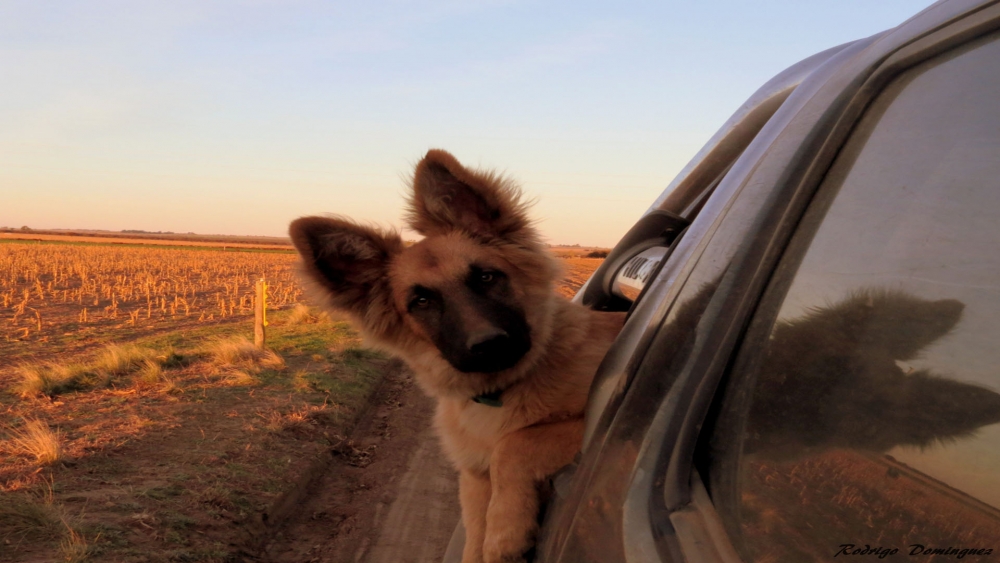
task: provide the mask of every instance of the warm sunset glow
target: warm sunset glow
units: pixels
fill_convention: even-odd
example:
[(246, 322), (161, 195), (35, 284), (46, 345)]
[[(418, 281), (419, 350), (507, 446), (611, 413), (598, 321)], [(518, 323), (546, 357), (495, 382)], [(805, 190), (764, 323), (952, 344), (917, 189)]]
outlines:
[(821, 2), (606, 3), (493, 1), (487, 2), (201, 2), (111, 3), (91, 0), (52, 7), (38, 2), (0, 3), (0, 180), (0, 227), (134, 229), (227, 234), (284, 235), (288, 222), (297, 216), (325, 211), (398, 226), (405, 178), (428, 147), (446, 148), (462, 162), (509, 170), (539, 202), (535, 209), (543, 233), (554, 243), (611, 246), (733, 111), (762, 83), (791, 64), (818, 51), (892, 27), (930, 3), (926, 0), (825, 0)]

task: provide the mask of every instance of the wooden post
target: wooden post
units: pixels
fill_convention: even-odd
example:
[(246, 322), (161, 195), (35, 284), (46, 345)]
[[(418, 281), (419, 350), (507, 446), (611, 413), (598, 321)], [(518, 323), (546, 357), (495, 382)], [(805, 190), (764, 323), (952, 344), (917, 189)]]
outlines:
[(265, 334), (266, 318), (265, 314), (266, 308), (266, 295), (267, 285), (263, 277), (255, 283), (255, 305), (254, 342), (256, 347), (262, 351), (265, 347)]

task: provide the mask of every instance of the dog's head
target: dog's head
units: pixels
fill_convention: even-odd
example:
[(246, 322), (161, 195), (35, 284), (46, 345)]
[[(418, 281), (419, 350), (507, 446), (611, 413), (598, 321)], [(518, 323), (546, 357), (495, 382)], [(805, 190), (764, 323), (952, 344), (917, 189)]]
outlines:
[(416, 167), (408, 216), (409, 227), (426, 237), (408, 248), (398, 235), (340, 218), (304, 217), (292, 223), (289, 233), (303, 260), (302, 273), (329, 307), (350, 313), (373, 340), (404, 358), (414, 367), (424, 387), (435, 394), (471, 396), (505, 387), (523, 376), (549, 338), (557, 267), (529, 220), (518, 189), (509, 181), (493, 173), (466, 169), (447, 152), (432, 149)]

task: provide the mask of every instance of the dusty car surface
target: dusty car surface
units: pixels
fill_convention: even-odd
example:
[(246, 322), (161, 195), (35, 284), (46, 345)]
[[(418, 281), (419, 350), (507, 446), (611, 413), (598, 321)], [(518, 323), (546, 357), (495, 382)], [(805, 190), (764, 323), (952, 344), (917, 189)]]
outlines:
[[(576, 297), (598, 309), (631, 311), (624, 329), (599, 369), (591, 392), (583, 452), (555, 481), (534, 559), (541, 562), (821, 561), (857, 555), (910, 561), (1000, 556), (1000, 168), (1000, 2), (948, 0), (936, 3), (894, 29), (819, 53), (780, 73), (750, 98), (653, 204)], [(459, 561), (462, 532), (458, 529), (445, 561)]]

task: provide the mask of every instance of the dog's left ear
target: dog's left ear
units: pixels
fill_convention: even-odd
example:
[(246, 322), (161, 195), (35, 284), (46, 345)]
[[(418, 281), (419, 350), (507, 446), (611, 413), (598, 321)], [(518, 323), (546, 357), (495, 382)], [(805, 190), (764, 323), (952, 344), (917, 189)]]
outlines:
[(527, 205), (521, 201), (520, 191), (514, 184), (495, 173), (466, 169), (450, 154), (442, 150), (430, 150), (418, 164), (414, 173), (412, 198), (409, 203), (408, 222), (412, 229), (426, 236), (459, 230), (474, 235), (514, 239), (526, 236), (533, 240), (537, 237), (526, 214)]

